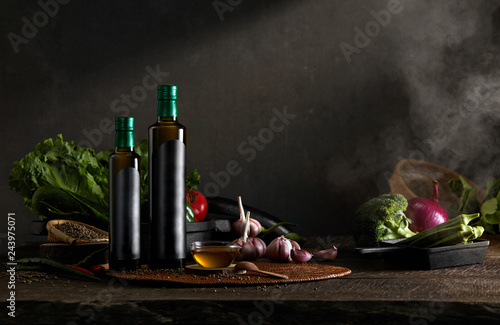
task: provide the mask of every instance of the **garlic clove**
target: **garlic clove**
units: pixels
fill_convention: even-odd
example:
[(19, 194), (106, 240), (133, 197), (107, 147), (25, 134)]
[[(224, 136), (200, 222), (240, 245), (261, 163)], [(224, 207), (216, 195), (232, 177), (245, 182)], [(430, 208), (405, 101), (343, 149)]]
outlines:
[(309, 252), (306, 250), (299, 249), (293, 248), (291, 251), (291, 257), (293, 261), (300, 263), (304, 263), (308, 261), (312, 258), (313, 255)]
[(314, 255), (317, 260), (322, 261), (334, 261), (337, 256), (338, 250), (334, 245), (332, 248), (324, 250), (319, 251)]
[(279, 253), (280, 259), (286, 260), (286, 259), (290, 260), (291, 259), (290, 254), (292, 248), (293, 248), (289, 240), (285, 238), (281, 242), (282, 244), (280, 248), (280, 255)]
[(251, 237), (255, 237), (262, 231), (262, 227), (259, 221), (255, 219), (250, 218), (250, 225), (249, 236)]
[(295, 248), (300, 250), (301, 248), (300, 244), (297, 244), (299, 243), (294, 240), (290, 239), (289, 240), (292, 246), (292, 248)]
[(256, 257), (262, 257), (266, 255), (266, 253), (267, 247), (265, 243), (262, 239), (255, 237), (249, 237), (248, 240), (250, 242), (255, 246), (258, 253), (258, 256)]
[(236, 258), (235, 259), (239, 261), (249, 261), (254, 260), (258, 257), (258, 253), (256, 248), (252, 243), (248, 242), (242, 242), (241, 245), (242, 246)]
[(232, 227), (231, 227), (234, 234), (239, 237), (242, 237), (244, 230), (244, 220), (242, 219), (237, 219), (232, 225)]

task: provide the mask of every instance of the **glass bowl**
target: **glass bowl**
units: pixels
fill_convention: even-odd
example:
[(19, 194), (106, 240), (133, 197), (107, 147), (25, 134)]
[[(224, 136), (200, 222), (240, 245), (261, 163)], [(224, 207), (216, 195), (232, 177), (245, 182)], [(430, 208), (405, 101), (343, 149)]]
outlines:
[(191, 253), (195, 261), (201, 266), (205, 268), (225, 268), (230, 266), (236, 257), (241, 247), (239, 244), (233, 242), (219, 241), (197, 241), (192, 243), (191, 244)]

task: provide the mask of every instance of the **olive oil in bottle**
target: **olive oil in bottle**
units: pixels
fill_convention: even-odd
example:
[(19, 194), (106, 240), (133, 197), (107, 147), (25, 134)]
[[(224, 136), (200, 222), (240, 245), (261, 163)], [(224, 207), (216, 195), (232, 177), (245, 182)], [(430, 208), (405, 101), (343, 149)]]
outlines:
[(109, 222), (109, 234), (110, 238), (109, 255), (109, 267), (113, 270), (137, 269), (140, 265), (140, 190), (141, 186), (140, 173), (140, 157), (134, 150), (134, 117), (115, 117), (115, 149), (109, 158), (109, 205), (110, 209)]
[(177, 119), (177, 87), (173, 85), (158, 85), (158, 93), (157, 122), (148, 128), (149, 169), (150, 213), (149, 264), (149, 268), (179, 268), (184, 266), (186, 255), (186, 194), (185, 173), (186, 129)]

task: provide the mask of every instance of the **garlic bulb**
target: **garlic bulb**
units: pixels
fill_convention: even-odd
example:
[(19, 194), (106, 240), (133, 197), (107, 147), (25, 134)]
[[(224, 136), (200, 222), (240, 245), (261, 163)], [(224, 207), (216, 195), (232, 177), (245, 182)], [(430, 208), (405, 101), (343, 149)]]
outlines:
[(238, 254), (235, 259), (235, 260), (240, 261), (248, 261), (255, 260), (258, 256), (258, 252), (256, 248), (251, 242), (247, 241), (248, 242), (243, 242), (241, 238), (235, 241), (234, 241), (241, 245), (241, 249), (239, 250)]
[[(240, 211), (240, 219), (239, 219), (232, 224), (232, 230), (236, 235), (240, 237), (243, 236), (245, 225), (245, 215), (242, 203), (241, 197), (239, 195), (238, 200)], [(255, 237), (262, 231), (262, 227), (259, 221), (255, 219), (250, 218), (250, 223), (249, 228), (247, 231), (247, 235), (250, 237)]]
[(271, 259), (276, 260), (287, 260), (291, 261), (291, 251), (293, 247), (289, 239), (285, 238), (283, 235), (274, 239), (267, 247), (266, 256)]
[(250, 222), (250, 213), (248, 210), (245, 221), (244, 226), (243, 236), (238, 239), (234, 241), (241, 245), (241, 249), (240, 249), (236, 258), (235, 259), (239, 261), (245, 261), (255, 260), (259, 256), (259, 252), (254, 244), (247, 239), (249, 239), (248, 234), (248, 230)]

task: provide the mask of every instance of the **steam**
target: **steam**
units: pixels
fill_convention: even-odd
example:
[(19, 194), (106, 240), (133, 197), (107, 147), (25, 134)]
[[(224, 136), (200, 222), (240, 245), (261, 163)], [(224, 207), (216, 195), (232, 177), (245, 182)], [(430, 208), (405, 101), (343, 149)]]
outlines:
[(391, 36), (402, 49), (397, 59), (397, 66), (406, 82), (410, 98), (409, 117), (405, 122), (411, 130), (410, 134), (403, 135), (406, 145), (403, 150), (390, 146), (386, 149), (399, 151), (400, 158), (416, 158), (435, 162), (462, 173), (480, 183), (500, 176), (493, 166), (494, 160), (500, 153), (498, 127), (500, 123), (500, 65), (498, 44), (493, 44), (493, 26), (491, 19), (496, 6), (484, 1), (473, 2), (409, 1), (404, 3), (407, 23), (390, 30)]
[(377, 160), (385, 161), (385, 168), (392, 162), (392, 167), (401, 159), (411, 158), (430, 161), (456, 171), (484, 187), (487, 181), (500, 178), (500, 165), (495, 165), (500, 154), (500, 43), (494, 39), (494, 35), (499, 33), (500, 22), (494, 23), (493, 19), (499, 19), (500, 3), (485, 1), (409, 1), (400, 1), (404, 9), (379, 36), (389, 40), (380, 51), (365, 51), (358, 56), (370, 56), (368, 62), (392, 62), (383, 69), (395, 74), (404, 84), (403, 88), (409, 98), (409, 106), (401, 108), (408, 111), (405, 118), (393, 120), (390, 127), (380, 130), (378, 137), (357, 140), (354, 154), (336, 158), (329, 162), (328, 180), (336, 185), (346, 185), (360, 178), (372, 178), (383, 173), (374, 186), (381, 192), (388, 190), (388, 179), (394, 170), (380, 170)]

